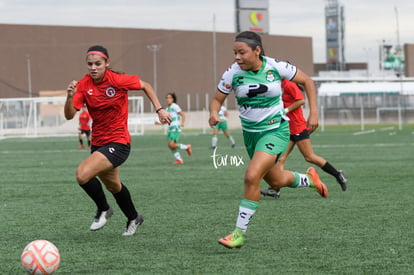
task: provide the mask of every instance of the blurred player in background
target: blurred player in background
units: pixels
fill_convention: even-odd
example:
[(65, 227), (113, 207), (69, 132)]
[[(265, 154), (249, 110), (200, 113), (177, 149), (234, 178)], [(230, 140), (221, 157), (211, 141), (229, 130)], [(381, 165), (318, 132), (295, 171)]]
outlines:
[(222, 130), (224, 134), (229, 140), (231, 144), (231, 147), (234, 148), (235, 146), (235, 141), (233, 137), (229, 134), (228, 127), (226, 118), (228, 117), (228, 113), (227, 108), (223, 105), (222, 105), (218, 114), (220, 121), (214, 126), (213, 131), (213, 135), (212, 140), (211, 149), (215, 149), (217, 147), (218, 137), (219, 130)]
[[(290, 134), (290, 140), (286, 152), (279, 160), (280, 164), (284, 167), (284, 163), (286, 159), (296, 145), (307, 162), (314, 164), (321, 168), (325, 172), (333, 176), (340, 185), (342, 190), (345, 191), (347, 187), (347, 181), (342, 170), (337, 170), (327, 161), (322, 157), (319, 156), (314, 153), (310, 139), (310, 134), (308, 130), (306, 121), (303, 115), (302, 107), (305, 103), (304, 95), (296, 83), (284, 79), (282, 82), (282, 98), (284, 105), (284, 110), (289, 118)], [(261, 194), (265, 196), (270, 196), (276, 198), (280, 198), (280, 190), (278, 189), (269, 188), (261, 190)]]
[(80, 144), (78, 148), (80, 149), (84, 148), (83, 139), (83, 134), (86, 136), (87, 140), (87, 148), (89, 149), (91, 145), (91, 126), (92, 122), (91, 117), (88, 111), (87, 110), (87, 106), (83, 105), (81, 111), (79, 115), (79, 130), (78, 134), (79, 142)]
[(137, 212), (128, 189), (121, 181), (118, 167), (127, 160), (130, 152), (131, 138), (128, 129), (128, 90), (143, 90), (146, 95), (152, 103), (162, 123), (171, 123), (171, 117), (162, 107), (151, 85), (141, 79), (136, 75), (130, 75), (118, 73), (109, 68), (110, 64), (109, 54), (105, 47), (97, 45), (89, 48), (86, 54), (86, 61), (88, 72), (79, 82), (74, 80), (70, 82), (67, 88), (67, 97), (64, 108), (65, 117), (69, 120), (75, 116), (76, 112), (80, 110), (85, 103), (93, 120), (92, 143), (91, 154), (78, 165), (76, 172), (76, 178), (78, 183), (96, 204), (97, 211), (89, 230), (95, 231), (101, 229), (112, 215), (113, 210), (108, 203), (100, 181), (101, 180), (108, 191), (112, 193), (119, 207), (127, 218), (127, 223), (123, 236), (133, 236), (137, 229), (144, 221), (143, 215)]
[(244, 176), (244, 194), (240, 203), (236, 223), (236, 227), (231, 234), (219, 239), (219, 243), (228, 248), (240, 248), (245, 243), (245, 234), (259, 204), (260, 196), (260, 182), (263, 178), (274, 189), (287, 186), (292, 188), (307, 187), (315, 188), (322, 197), (328, 197), (328, 190), (319, 178), (315, 168), (310, 167), (305, 174), (285, 170), (278, 160), (283, 155), (287, 148), (289, 140), (289, 125), (283, 109), (281, 81), (285, 79), (291, 80), (304, 86), (306, 91), (310, 109), (308, 121), (308, 126), (310, 133), (318, 127), (318, 111), (316, 101), (316, 89), (311, 78), (294, 65), (265, 56), (261, 38), (256, 32), (246, 31), (237, 35), (233, 44), (234, 57), (235, 61), (223, 75), (219, 83), (214, 97), (210, 105), (210, 114), (209, 123), (212, 128), (220, 121), (218, 114), (220, 107), (229, 94), (234, 91), (238, 103), (243, 132), (244, 141), (250, 160)]
[[(185, 119), (185, 115), (180, 106), (176, 103), (177, 99), (175, 93), (168, 93), (166, 97), (167, 105), (168, 106), (166, 110), (171, 116), (172, 120), (168, 127), (167, 138), (167, 146), (171, 151), (175, 159), (174, 164), (183, 164), (184, 162), (179, 151), (180, 150), (186, 150), (187, 154), (191, 157), (192, 149), (190, 144), (184, 145), (186, 144), (178, 143), (180, 138), (181, 132), (181, 128), (184, 127)], [(155, 121), (156, 124), (162, 124), (158, 121)]]

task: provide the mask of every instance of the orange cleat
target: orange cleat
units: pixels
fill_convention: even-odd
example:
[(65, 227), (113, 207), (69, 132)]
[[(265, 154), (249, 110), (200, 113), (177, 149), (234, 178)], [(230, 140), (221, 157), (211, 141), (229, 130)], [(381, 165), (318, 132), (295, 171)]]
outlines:
[(306, 173), (312, 182), (314, 187), (315, 188), (316, 188), (320, 195), (321, 196), (325, 198), (328, 197), (328, 190), (324, 183), (320, 180), (319, 176), (315, 168), (313, 167), (309, 167), (306, 172)]
[(244, 238), (243, 233), (241, 230), (241, 229), (236, 228), (233, 232), (225, 237), (221, 238), (218, 240), (219, 244), (231, 249), (234, 248), (241, 248), (243, 245), (245, 241)]
[(182, 160), (176, 160), (176, 161), (172, 163), (174, 164), (182, 164), (185, 162)]
[(192, 149), (190, 143), (188, 146), (187, 144), (187, 149), (186, 150), (189, 156), (193, 155), (192, 154)]

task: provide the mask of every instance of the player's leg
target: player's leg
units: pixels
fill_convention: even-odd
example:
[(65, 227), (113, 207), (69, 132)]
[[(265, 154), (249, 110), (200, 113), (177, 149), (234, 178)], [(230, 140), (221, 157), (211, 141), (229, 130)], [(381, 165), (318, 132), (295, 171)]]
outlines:
[(244, 243), (244, 235), (252, 218), (254, 215), (258, 206), (260, 198), (260, 182), (261, 180), (275, 164), (278, 156), (285, 151), (288, 140), (286, 137), (286, 132), (279, 133), (278, 129), (265, 134), (259, 133), (255, 133), (243, 132), (245, 144), (249, 157), (251, 160), (246, 170), (244, 180), (244, 195), (239, 206), (239, 212), (236, 224), (236, 229), (226, 237), (219, 239), (219, 243), (229, 248), (240, 248)]
[[(277, 162), (280, 168), (279, 169), (279, 170), (283, 170), (285, 169), (285, 165), (284, 164), (287, 157), (293, 149), (295, 145), (295, 143), (291, 140), (290, 140), (286, 151), (283, 155)], [(260, 193), (264, 196), (268, 196), (272, 197), (276, 199), (280, 198), (280, 188), (273, 188), (271, 185), (269, 188), (260, 190)], [(273, 182), (269, 179), (268, 178), (269, 182)]]
[(260, 198), (260, 181), (265, 173), (266, 173), (275, 162), (276, 156), (267, 153), (262, 151), (256, 151), (245, 173), (244, 184), (244, 195), (240, 202), (239, 208), (239, 212), (236, 223), (236, 228), (232, 233), (225, 237), (220, 239), (219, 243), (229, 248), (240, 248), (244, 243), (244, 235), (252, 218), (254, 215), (258, 206)]
[(227, 130), (223, 131), (224, 134), (229, 140), (232, 148), (236, 148), (234, 147), (236, 146), (234, 138), (230, 135), (229, 131), (226, 129)]
[(78, 138), (80, 145), (79, 144), (78, 149), (80, 149), (84, 148), (82, 135), (82, 131), (80, 129), (78, 133)]
[(127, 223), (125, 233), (124, 231), (123, 236), (131, 236), (135, 234), (137, 228), (143, 223), (144, 219), (143, 215), (137, 212), (136, 208), (132, 200), (131, 195), (128, 189), (121, 181), (119, 175), (119, 169), (117, 166), (116, 168), (107, 170), (100, 173), (99, 177), (105, 185), (108, 190), (112, 193), (117, 203), (121, 210), (127, 218)]
[(336, 178), (337, 181), (340, 185), (342, 190), (345, 191), (347, 186), (347, 181), (342, 170), (338, 170), (334, 168), (331, 164), (322, 157), (314, 153), (312, 145), (309, 136), (306, 138), (300, 140), (296, 143), (301, 153), (304, 157), (306, 161), (316, 165), (322, 169), (322, 170)]
[(91, 146), (91, 132), (89, 129), (87, 132), (86, 130), (86, 135), (88, 146), (89, 149)]
[(215, 149), (217, 147), (218, 137), (218, 131), (219, 133), (218, 125), (216, 125), (213, 130), (213, 136), (211, 142), (211, 149)]
[(89, 196), (95, 203), (97, 207), (97, 211), (93, 222), (89, 228), (94, 231), (99, 229), (103, 227), (106, 223), (108, 218), (112, 215), (113, 212), (107, 201), (104, 191), (100, 182), (96, 176), (101, 172), (112, 168), (111, 162), (101, 152), (95, 151), (78, 166), (76, 173), (76, 178), (78, 183)]
[(184, 163), (179, 151), (179, 147), (178, 143), (179, 137), (180, 136), (178, 131), (172, 131), (167, 133), (167, 145), (171, 152), (172, 152), (174, 159), (175, 157), (175, 162), (172, 163), (174, 164), (182, 164)]

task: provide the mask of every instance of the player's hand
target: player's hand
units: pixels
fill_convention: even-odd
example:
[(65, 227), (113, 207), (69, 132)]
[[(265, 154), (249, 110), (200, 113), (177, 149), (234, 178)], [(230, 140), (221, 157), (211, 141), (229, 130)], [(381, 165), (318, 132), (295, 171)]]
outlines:
[(170, 124), (172, 120), (171, 116), (170, 115), (166, 110), (162, 109), (158, 112), (159, 121), (163, 124)]
[(218, 116), (218, 114), (210, 114), (210, 116), (209, 121), (208, 121), (211, 128), (214, 128), (215, 125), (220, 122), (220, 120)]
[(310, 114), (307, 121), (307, 125), (309, 133), (310, 134), (315, 131), (318, 127), (318, 117), (319, 116)]
[(69, 96), (73, 96), (73, 95), (76, 91), (76, 87), (78, 83), (76, 80), (72, 80), (69, 84), (67, 88), (67, 95)]

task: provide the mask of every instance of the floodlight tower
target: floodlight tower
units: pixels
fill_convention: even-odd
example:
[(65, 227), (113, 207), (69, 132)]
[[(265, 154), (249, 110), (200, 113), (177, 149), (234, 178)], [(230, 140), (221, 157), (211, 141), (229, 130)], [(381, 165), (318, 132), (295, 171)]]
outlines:
[(341, 71), (345, 70), (345, 59), (344, 54), (345, 50), (344, 37), (345, 39), (344, 16), (344, 8), (340, 5), (338, 0), (326, 0), (325, 13), (325, 23), (326, 34), (327, 66), (327, 70), (334, 70)]

